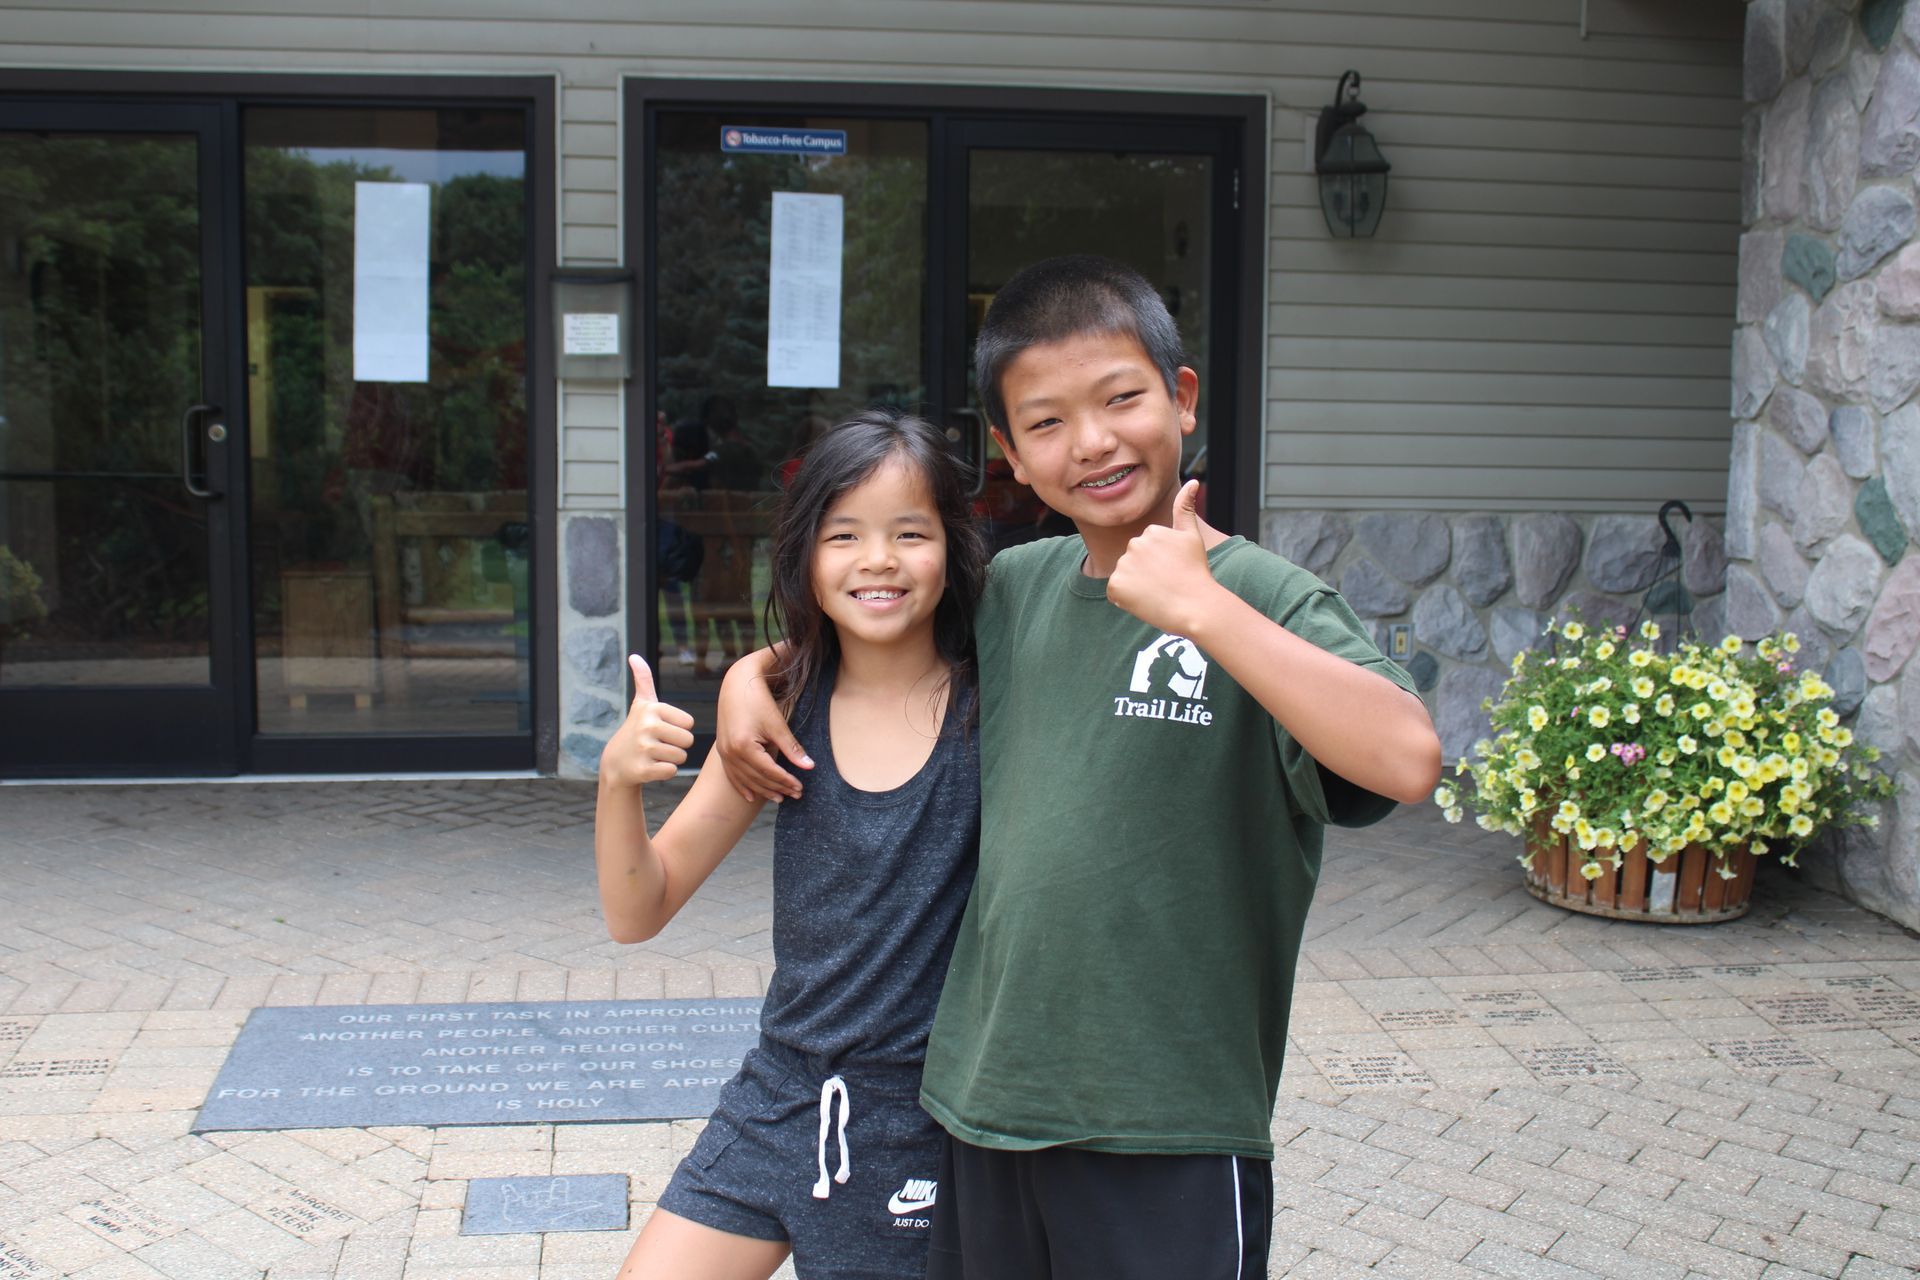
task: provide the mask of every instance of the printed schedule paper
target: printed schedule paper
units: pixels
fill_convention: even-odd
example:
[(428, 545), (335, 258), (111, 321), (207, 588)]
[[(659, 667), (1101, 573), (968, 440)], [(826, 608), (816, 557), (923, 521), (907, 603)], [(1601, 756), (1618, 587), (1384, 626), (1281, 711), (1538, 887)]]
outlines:
[(428, 304), (430, 223), (430, 186), (423, 183), (356, 182), (355, 187), (353, 332), (354, 379), (363, 382), (424, 382), (428, 380)]
[(771, 387), (832, 388), (839, 387), (844, 203), (840, 195), (774, 192), (772, 207), (767, 357), (767, 384)]

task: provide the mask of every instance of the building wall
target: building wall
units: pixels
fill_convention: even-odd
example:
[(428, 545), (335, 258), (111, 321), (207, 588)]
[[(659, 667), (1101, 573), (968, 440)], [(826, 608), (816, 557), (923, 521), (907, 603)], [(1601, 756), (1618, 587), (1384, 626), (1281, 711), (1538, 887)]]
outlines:
[[(692, 10), (651, 0), (321, 0), (46, 0), (9, 6), (0, 27), (0, 63), (37, 67), (554, 74), (560, 88), (559, 261), (582, 266), (617, 262), (621, 220), (619, 86), (622, 76), (894, 81), (1260, 94), (1271, 100), (1264, 485), (1270, 515), (1324, 509), (1347, 521), (1369, 511), (1575, 512), (1584, 529), (1605, 513), (1648, 513), (1669, 496), (1716, 513), (1727, 491), (1726, 334), (1734, 303), (1740, 133), (1738, 7), (1629, 0), (1364, 0), (1338, 7), (1311, 0), (918, 0), (718, 0)], [(1379, 238), (1342, 244), (1325, 236), (1308, 152), (1314, 118), (1347, 67), (1362, 71), (1369, 124), (1395, 169)], [(590, 770), (620, 683), (620, 610), (590, 566), (561, 565), (563, 769)], [(562, 385), (558, 507), (563, 526), (620, 512), (623, 402), (615, 384)], [(604, 554), (606, 527), (590, 523), (577, 544)], [(1441, 652), (1442, 666), (1490, 672), (1490, 665)]]
[(1731, 629), (1750, 639), (1784, 626), (1803, 639), (1802, 662), (1824, 671), (1854, 732), (1883, 751), (1881, 766), (1901, 780), (1901, 795), (1883, 810), (1880, 826), (1834, 837), (1815, 869), (1871, 908), (1920, 928), (1920, 661), (1912, 660), (1920, 639), (1920, 479), (1920, 236), (1916, 236), (1915, 179), (1920, 172), (1920, 7), (1910, 3), (1754, 2), (1747, 8), (1748, 185), (1742, 242), (1733, 396), (1738, 422), (1728, 486), (1726, 615)]

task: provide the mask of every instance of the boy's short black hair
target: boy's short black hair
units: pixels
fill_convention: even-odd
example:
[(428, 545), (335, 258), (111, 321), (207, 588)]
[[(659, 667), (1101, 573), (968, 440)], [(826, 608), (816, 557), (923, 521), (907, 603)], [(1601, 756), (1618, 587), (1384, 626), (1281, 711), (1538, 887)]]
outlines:
[(1178, 328), (1154, 286), (1134, 268), (1096, 255), (1068, 255), (1050, 258), (1022, 269), (998, 291), (985, 317), (975, 345), (976, 377), (989, 424), (1011, 432), (999, 383), (1008, 365), (1027, 348), (1086, 334), (1124, 334), (1137, 340), (1161, 373), (1171, 397), (1177, 390), (1177, 370), (1185, 363)]

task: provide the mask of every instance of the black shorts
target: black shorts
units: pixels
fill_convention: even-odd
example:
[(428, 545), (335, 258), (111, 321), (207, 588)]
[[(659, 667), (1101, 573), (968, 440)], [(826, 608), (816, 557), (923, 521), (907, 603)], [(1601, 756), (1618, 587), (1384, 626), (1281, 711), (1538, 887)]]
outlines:
[(823, 1094), (822, 1067), (766, 1040), (747, 1054), (739, 1074), (722, 1089), (717, 1110), (658, 1200), (659, 1207), (695, 1222), (737, 1235), (791, 1243), (796, 1274), (803, 1280), (921, 1280), (942, 1131), (918, 1105), (919, 1069), (843, 1070), (831, 1078), (840, 1086)]
[(1017, 1152), (984, 1149), (947, 1137), (944, 1147), (929, 1252), (927, 1280), (1254, 1280), (1265, 1275), (1271, 1235), (1273, 1188), (1271, 1162), (1224, 1155), (1132, 1155), (1059, 1147)]

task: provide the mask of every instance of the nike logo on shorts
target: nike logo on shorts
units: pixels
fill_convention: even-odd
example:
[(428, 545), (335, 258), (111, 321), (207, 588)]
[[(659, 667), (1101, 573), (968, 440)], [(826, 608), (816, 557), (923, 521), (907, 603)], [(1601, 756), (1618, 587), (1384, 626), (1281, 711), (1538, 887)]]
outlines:
[(892, 1195), (888, 1202), (888, 1210), (895, 1215), (907, 1215), (919, 1212), (933, 1206), (937, 1197), (937, 1180), (908, 1179), (901, 1190)]

